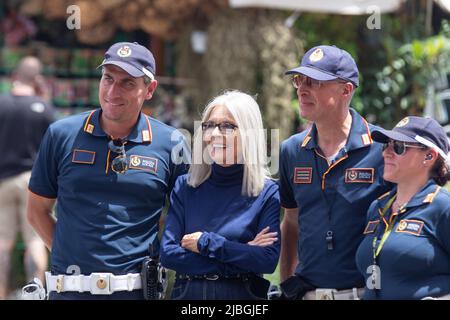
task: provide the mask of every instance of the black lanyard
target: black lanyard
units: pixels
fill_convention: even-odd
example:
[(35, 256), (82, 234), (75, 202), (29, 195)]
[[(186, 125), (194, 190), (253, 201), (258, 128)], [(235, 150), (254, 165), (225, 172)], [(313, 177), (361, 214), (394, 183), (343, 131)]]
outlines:
[[(331, 214), (334, 201), (336, 197), (337, 189), (336, 191), (336, 186), (334, 186), (332, 197), (329, 198), (325, 193), (325, 190), (323, 190), (321, 185), (320, 189), (322, 198), (326, 204), (327, 206), (327, 210), (328, 224), (330, 227), (330, 229), (327, 231), (325, 239), (327, 244), (327, 249), (329, 250), (333, 250), (334, 248), (334, 235), (332, 229), (331, 231)], [(314, 162), (316, 174), (320, 183), (322, 184), (323, 182), (323, 176), (320, 175), (318, 161), (317, 162), (318, 152), (315, 148), (313, 151)], [(339, 151), (338, 155), (341, 152)]]

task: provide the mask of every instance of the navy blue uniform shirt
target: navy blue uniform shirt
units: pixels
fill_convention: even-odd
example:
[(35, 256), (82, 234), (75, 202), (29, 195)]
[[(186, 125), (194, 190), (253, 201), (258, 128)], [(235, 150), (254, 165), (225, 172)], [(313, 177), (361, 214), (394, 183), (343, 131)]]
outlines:
[[(331, 163), (318, 152), (317, 131), (314, 124), (310, 130), (294, 135), (282, 143), (280, 155), (280, 185), (281, 205), (285, 208), (299, 208), (299, 233), (298, 252), (299, 264), (294, 272), (300, 275), (313, 286), (321, 288), (331, 288), (342, 289), (363, 286), (364, 280), (358, 271), (354, 260), (357, 247), (362, 239), (362, 232), (365, 225), (367, 210), (371, 202), (387, 191), (388, 187), (383, 180), (383, 162), (381, 144), (373, 143), (369, 133), (377, 127), (368, 124), (355, 110), (351, 109), (352, 123), (348, 139), (344, 148), (340, 150), (335, 161)], [(332, 250), (328, 250), (327, 234), (330, 230)]]
[[(171, 196), (171, 203), (162, 240), (161, 255), (162, 264), (166, 267), (175, 270), (180, 274), (197, 275), (213, 274), (224, 275), (232, 275), (246, 273), (272, 273), (275, 269), (278, 261), (280, 245), (279, 228), (280, 220), (280, 206), (277, 183), (267, 179), (263, 189), (257, 197), (248, 197), (241, 194), (243, 174), (243, 165), (235, 165), (228, 167), (222, 167), (213, 163), (211, 176), (196, 189), (187, 184), (187, 175), (180, 176), (177, 181)], [(258, 233), (268, 225), (271, 232), (278, 232), (278, 241), (271, 246), (263, 247), (246, 244), (255, 238)], [(180, 242), (183, 236), (198, 231), (203, 232), (198, 242), (199, 254), (188, 250), (181, 247)]]
[[(389, 208), (384, 216), (387, 223), (391, 220), (392, 230), (381, 248), (377, 257), (377, 265), (380, 271), (380, 289), (376, 290), (366, 288), (364, 299), (419, 299), (430, 296), (437, 297), (450, 293), (450, 193), (436, 184), (430, 179), (427, 184), (418, 192), (396, 216), (391, 218), (392, 213)], [(387, 227), (380, 214), (390, 199), (396, 195), (396, 188), (389, 193), (375, 201), (369, 209), (367, 225), (364, 231), (365, 237), (358, 249), (356, 257), (358, 268), (363, 275), (368, 278), (372, 276), (366, 271), (373, 263), (374, 237), (376, 237), (375, 249), (378, 250), (381, 239)]]
[(181, 152), (183, 144), (181, 136), (175, 129), (141, 113), (134, 128), (128, 137), (125, 145), (126, 153), (129, 163), (129, 170), (120, 175), (111, 170), (111, 162), (116, 155), (108, 149), (108, 138), (100, 125), (99, 118), (102, 110), (98, 109), (63, 119), (51, 125), (45, 135), (33, 170), (29, 186), (30, 191), (44, 197), (57, 199), (56, 206), (57, 219), (51, 255), (52, 272), (64, 275), (68, 266), (74, 265), (80, 267), (82, 275), (94, 272), (110, 272), (116, 274), (125, 274), (131, 272), (139, 272), (141, 262), (148, 253), (149, 244), (157, 242), (158, 223), (165, 200), (178, 176), (186, 172), (186, 164), (176, 165), (171, 158), (172, 147)]

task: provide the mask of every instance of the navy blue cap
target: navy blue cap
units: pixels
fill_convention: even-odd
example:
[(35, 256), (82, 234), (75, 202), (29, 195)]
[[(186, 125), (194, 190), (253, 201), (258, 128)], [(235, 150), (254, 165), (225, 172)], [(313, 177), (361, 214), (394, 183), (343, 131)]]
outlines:
[(426, 146), (434, 149), (446, 160), (448, 160), (448, 155), (450, 151), (450, 144), (446, 133), (442, 126), (435, 120), (431, 118), (412, 116), (408, 116), (403, 119), (391, 130), (380, 129), (372, 131), (371, 136), (374, 141), (385, 143), (389, 140), (393, 140), (414, 143), (420, 143)]
[(316, 80), (325, 81), (340, 79), (352, 82), (355, 86), (359, 86), (359, 72), (356, 63), (349, 53), (335, 46), (322, 45), (313, 48), (306, 52), (302, 59), (299, 67), (287, 71), (285, 74), (302, 74)]
[(145, 47), (135, 42), (120, 42), (112, 45), (105, 54), (105, 58), (99, 67), (110, 64), (118, 66), (130, 75), (134, 77), (141, 77), (145, 75), (154, 80), (156, 71), (154, 55)]

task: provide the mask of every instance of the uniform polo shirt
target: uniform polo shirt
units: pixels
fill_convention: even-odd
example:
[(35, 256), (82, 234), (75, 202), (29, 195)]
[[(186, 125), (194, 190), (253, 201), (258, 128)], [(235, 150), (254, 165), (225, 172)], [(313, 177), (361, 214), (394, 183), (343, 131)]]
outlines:
[(52, 124), (44, 136), (36, 162), (33, 168), (29, 188), (31, 192), (47, 198), (57, 199), (56, 206), (57, 221), (54, 235), (51, 259), (53, 273), (66, 273), (68, 266), (77, 266), (83, 275), (95, 272), (111, 272), (115, 274), (122, 274), (139, 271), (141, 262), (148, 253), (149, 243), (157, 244), (158, 221), (167, 196), (170, 192), (177, 177), (186, 172), (186, 161), (182, 162), (178, 157), (171, 158), (172, 149), (181, 157), (187, 158), (187, 149), (181, 134), (171, 127), (141, 113), (137, 123), (128, 137), (125, 145), (126, 155), (129, 161), (129, 170), (122, 175), (111, 170), (111, 162), (117, 155), (109, 150), (108, 145), (109, 139), (99, 123), (101, 109), (69, 117)]
[[(392, 230), (381, 248), (377, 257), (377, 264), (380, 271), (379, 290), (375, 290), (373, 285), (370, 290), (366, 288), (364, 299), (421, 299), (428, 296), (435, 297), (450, 294), (450, 192), (435, 184), (433, 180), (429, 180), (427, 184), (415, 195), (399, 213), (391, 218), (391, 210), (387, 210), (384, 216), (386, 222), (391, 222)], [(369, 210), (368, 219), (364, 232), (365, 237), (358, 249), (356, 257), (358, 268), (366, 278), (372, 277), (367, 272), (369, 266), (373, 265), (374, 238), (376, 237), (375, 250), (380, 246), (380, 241), (386, 229), (386, 225), (383, 221), (381, 214), (388, 201), (397, 194), (396, 188), (389, 193), (381, 197), (372, 204)]]
[[(294, 135), (282, 143), (280, 155), (280, 187), (281, 205), (285, 208), (299, 208), (299, 234), (298, 251), (299, 263), (295, 273), (300, 275), (315, 287), (344, 289), (363, 285), (364, 281), (357, 269), (354, 259), (356, 250), (362, 238), (362, 231), (365, 225), (367, 210), (371, 202), (387, 191), (389, 186), (383, 180), (383, 162), (381, 145), (372, 141), (369, 133), (377, 127), (368, 124), (355, 110), (350, 109), (352, 124), (346, 145), (340, 150), (335, 161), (331, 163), (318, 152), (317, 131), (314, 124), (310, 130)], [(332, 250), (327, 249), (330, 242), (326, 240), (328, 232), (332, 232)]]

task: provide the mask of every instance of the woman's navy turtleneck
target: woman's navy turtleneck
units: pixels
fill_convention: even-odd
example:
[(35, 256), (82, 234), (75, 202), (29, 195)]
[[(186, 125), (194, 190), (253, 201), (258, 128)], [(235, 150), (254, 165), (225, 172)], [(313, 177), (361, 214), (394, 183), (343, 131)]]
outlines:
[(211, 174), (209, 179), (208, 179), (210, 183), (218, 185), (225, 186), (242, 185), (244, 169), (244, 166), (241, 164), (236, 164), (226, 167), (221, 166), (215, 163), (211, 167)]
[[(278, 261), (280, 246), (279, 240), (272, 246), (263, 247), (248, 245), (262, 229), (269, 226), (271, 232), (277, 231), (280, 238), (280, 202), (278, 192), (278, 185), (273, 181), (267, 180), (263, 189), (257, 197), (249, 197), (242, 195), (242, 185), (244, 170), (244, 166), (240, 164), (224, 167), (213, 163), (211, 170), (211, 175), (206, 181), (196, 188), (187, 185), (187, 174), (177, 178), (171, 197), (170, 206), (161, 247), (161, 261), (165, 267), (175, 270), (179, 273), (192, 275), (219, 274), (225, 275), (245, 273), (272, 273), (275, 269)], [(180, 242), (183, 236), (194, 232), (202, 232), (198, 245), (200, 253), (195, 253), (181, 247)]]

